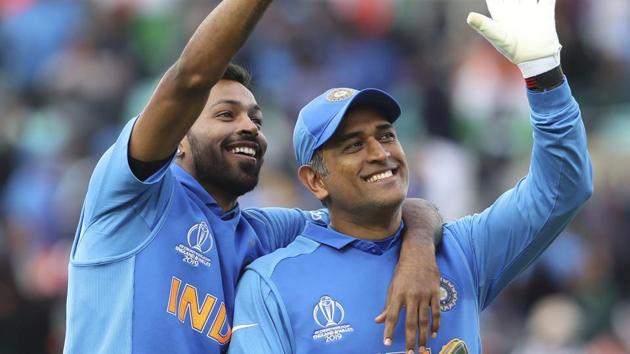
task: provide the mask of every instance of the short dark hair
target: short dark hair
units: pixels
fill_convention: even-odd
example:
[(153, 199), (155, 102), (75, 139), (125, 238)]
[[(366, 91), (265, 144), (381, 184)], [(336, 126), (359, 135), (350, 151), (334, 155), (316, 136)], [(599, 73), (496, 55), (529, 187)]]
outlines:
[(251, 89), (250, 84), (251, 86), (251, 73), (244, 67), (234, 63), (229, 63), (229, 64), (224, 73), (222, 77), (223, 80), (235, 81), (240, 83), (247, 88)]
[(323, 153), (321, 149), (317, 149), (314, 153), (309, 164), (310, 167), (317, 173), (322, 177), (326, 177), (329, 173), (328, 169), (324, 160)]
[[(329, 175), (329, 171), (324, 160), (323, 152), (321, 149), (317, 149), (314, 154), (309, 163), (309, 165), (320, 177), (324, 178)], [(320, 201), (324, 207), (329, 207), (329, 202), (330, 196)]]

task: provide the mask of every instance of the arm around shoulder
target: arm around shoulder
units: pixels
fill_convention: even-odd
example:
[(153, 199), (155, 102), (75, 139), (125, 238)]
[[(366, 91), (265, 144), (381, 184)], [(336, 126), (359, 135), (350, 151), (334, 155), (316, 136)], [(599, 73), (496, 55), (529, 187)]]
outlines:
[(298, 235), (302, 232), (307, 222), (328, 224), (329, 219), (328, 210), (324, 208), (323, 209), (307, 211), (295, 208), (287, 208), (271, 207), (269, 208), (251, 208), (245, 209), (245, 214), (264, 224), (264, 233), (258, 232), (259, 239), (263, 245), (265, 254), (286, 246), (295, 240)]

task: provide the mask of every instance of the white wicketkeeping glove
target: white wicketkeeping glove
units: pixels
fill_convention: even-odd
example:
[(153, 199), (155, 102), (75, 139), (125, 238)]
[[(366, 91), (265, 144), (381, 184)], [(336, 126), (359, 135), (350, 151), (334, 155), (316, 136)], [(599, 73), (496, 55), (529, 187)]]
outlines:
[(560, 52), (561, 46), (558, 39), (555, 24), (555, 0), (485, 0), (492, 18), (472, 12), (468, 15), (467, 23), (484, 37), (500, 52), (513, 63), (518, 65), (522, 72), (524, 77), (527, 78), (544, 73), (560, 65)]

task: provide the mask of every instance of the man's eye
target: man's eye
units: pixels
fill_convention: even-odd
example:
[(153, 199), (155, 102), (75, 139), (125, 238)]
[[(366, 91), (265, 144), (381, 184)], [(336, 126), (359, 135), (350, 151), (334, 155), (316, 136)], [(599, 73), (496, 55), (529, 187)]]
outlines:
[(228, 111), (223, 111), (221, 112), (220, 112), (215, 116), (219, 117), (228, 118), (232, 118), (233, 116), (232, 112)]
[(362, 148), (363, 144), (363, 142), (361, 141), (357, 141), (348, 145), (345, 149), (346, 151), (351, 152), (357, 151)]
[(392, 142), (396, 140), (396, 135), (392, 132), (387, 132), (382, 135), (380, 139), (383, 142)]
[(258, 118), (251, 118), (252, 122), (260, 127), (264, 126), (263, 125), (263, 123), (262, 119)]

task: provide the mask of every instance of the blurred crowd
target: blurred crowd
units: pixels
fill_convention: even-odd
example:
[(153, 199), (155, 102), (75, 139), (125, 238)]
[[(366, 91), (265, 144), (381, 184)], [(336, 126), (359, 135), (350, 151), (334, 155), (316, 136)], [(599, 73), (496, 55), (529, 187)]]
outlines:
[[(329, 87), (379, 87), (392, 93), (403, 105), (403, 118), (396, 123), (412, 167), (410, 195), (433, 200), (447, 220), (482, 210), (526, 173), (532, 140), (523, 81), (519, 71), (464, 24), (468, 11), (486, 12), (483, 0), (276, 0), (236, 60), (254, 73), (254, 91), (265, 115), (264, 132), (271, 143), (259, 187), (241, 199), (241, 206), (293, 206), (318, 209), (319, 203), (298, 184), (291, 144), (292, 127), (300, 107)], [(91, 171), (101, 154), (113, 142), (123, 124), (141, 111), (162, 73), (173, 63), (194, 29), (218, 1), (198, 0), (0, 0), (0, 354), (31, 353), (60, 353), (63, 344), (68, 255)], [(538, 262), (514, 282), (483, 315), (484, 353), (630, 353), (630, 255), (630, 179), (630, 2), (626, 0), (557, 0), (557, 24), (561, 41), (563, 68), (581, 105), (594, 166), (595, 194), (568, 228)]]

